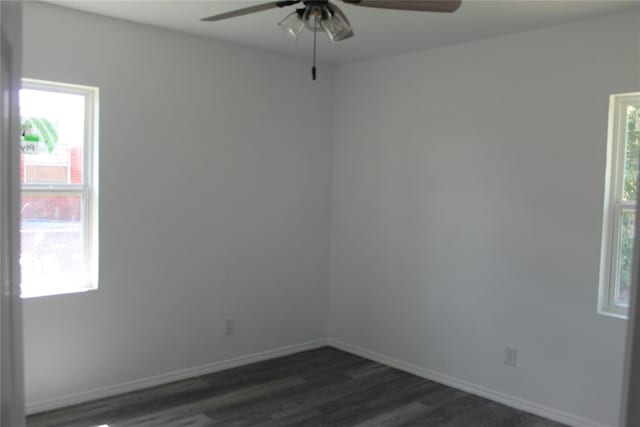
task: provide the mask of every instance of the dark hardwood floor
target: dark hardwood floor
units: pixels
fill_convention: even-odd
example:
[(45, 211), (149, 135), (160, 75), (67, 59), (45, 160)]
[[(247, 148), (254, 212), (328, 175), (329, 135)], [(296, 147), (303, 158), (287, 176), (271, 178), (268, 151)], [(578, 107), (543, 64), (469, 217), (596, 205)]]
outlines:
[(28, 427), (95, 427), (105, 425), (112, 427), (136, 426), (140, 427), (276, 426), (346, 426), (369, 427), (398, 426), (479, 427), (561, 427), (561, 425), (505, 406), (329, 347), (325, 347), (170, 384), (28, 417)]

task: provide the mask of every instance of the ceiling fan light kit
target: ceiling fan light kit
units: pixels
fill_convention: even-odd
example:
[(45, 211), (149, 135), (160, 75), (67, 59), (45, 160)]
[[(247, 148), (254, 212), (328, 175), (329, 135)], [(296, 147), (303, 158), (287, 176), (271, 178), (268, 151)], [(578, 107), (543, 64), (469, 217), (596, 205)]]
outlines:
[(316, 6), (298, 9), (285, 17), (278, 25), (290, 36), (295, 40), (305, 28), (312, 32), (316, 32), (323, 31), (332, 43), (346, 39), (354, 36), (352, 28), (345, 16), (332, 9), (329, 4), (320, 3)]
[[(283, 0), (253, 6), (205, 18), (201, 21), (211, 22), (277, 8), (281, 8), (303, 3), (304, 7), (299, 8), (285, 17), (278, 25), (296, 41), (305, 28), (314, 34), (314, 51), (312, 74), (314, 81), (316, 77), (316, 68), (317, 32), (324, 32), (332, 43), (348, 39), (354, 36), (353, 30), (346, 16), (339, 7), (327, 0)], [(440, 12), (451, 13), (456, 11), (461, 5), (461, 0), (340, 0), (345, 3), (358, 6), (386, 9), (428, 12)]]
[(278, 25), (290, 36), (297, 41), (299, 34), (303, 31), (305, 27), (305, 23), (299, 15), (299, 11), (295, 11), (285, 17)]
[(321, 21), (324, 31), (332, 42), (336, 42), (348, 39), (354, 36), (354, 33), (350, 23), (344, 14), (334, 6), (328, 3), (328, 9), (332, 12), (332, 16), (329, 19)]

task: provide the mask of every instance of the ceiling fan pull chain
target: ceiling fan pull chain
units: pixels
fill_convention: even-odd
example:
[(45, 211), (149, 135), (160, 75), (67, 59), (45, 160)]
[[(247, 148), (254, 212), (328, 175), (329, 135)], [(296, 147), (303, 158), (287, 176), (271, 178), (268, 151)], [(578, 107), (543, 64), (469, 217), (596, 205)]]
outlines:
[(316, 68), (317, 46), (317, 34), (318, 18), (316, 17), (315, 16), (314, 21), (315, 19), (314, 28), (317, 31), (314, 31), (314, 41), (313, 58), (312, 77), (314, 81), (316, 80), (317, 72)]

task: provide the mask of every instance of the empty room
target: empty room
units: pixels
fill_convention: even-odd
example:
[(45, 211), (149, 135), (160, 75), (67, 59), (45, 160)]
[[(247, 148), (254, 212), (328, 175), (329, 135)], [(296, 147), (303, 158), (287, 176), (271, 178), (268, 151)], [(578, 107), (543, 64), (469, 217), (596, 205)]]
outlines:
[(638, 427), (629, 414), (640, 404), (632, 392), (633, 327), (635, 219), (640, 155), (640, 3), (636, 1), (486, 0), (98, 1), (21, 1), (13, 22), (2, 14), (4, 52), (8, 48), (3, 29), (20, 26), (21, 59), (12, 69), (16, 82), (12, 156), (0, 158), (15, 191), (6, 189), (10, 216), (0, 216), (7, 270), (2, 326), (15, 328), (3, 350), (3, 388), (3, 411), (18, 407), (19, 416), (2, 417), (2, 427), (188, 427), (231, 426)]

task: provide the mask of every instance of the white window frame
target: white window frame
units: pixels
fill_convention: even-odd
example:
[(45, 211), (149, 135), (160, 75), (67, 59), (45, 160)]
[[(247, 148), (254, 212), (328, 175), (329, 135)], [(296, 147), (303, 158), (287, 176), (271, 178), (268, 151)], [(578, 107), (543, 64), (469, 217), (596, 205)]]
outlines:
[(616, 304), (615, 300), (616, 286), (618, 282), (618, 265), (619, 261), (621, 220), (623, 212), (636, 211), (636, 201), (625, 201), (623, 197), (624, 177), (626, 153), (627, 119), (627, 107), (640, 103), (640, 93), (613, 94), (610, 98), (609, 113), (609, 129), (608, 133), (604, 207), (598, 302), (598, 313), (624, 319), (628, 318), (628, 307)]
[(99, 89), (94, 87), (23, 78), (21, 88), (84, 96), (85, 102), (85, 123), (83, 145), (82, 184), (21, 184), (21, 192), (27, 194), (42, 194), (81, 195), (81, 203), (83, 227), (84, 268), (85, 274), (84, 281), (76, 286), (65, 285), (57, 289), (52, 289), (40, 292), (22, 292), (21, 298), (28, 298), (90, 291), (98, 289), (99, 267), (99, 225), (98, 216), (99, 212), (98, 181), (98, 112)]

